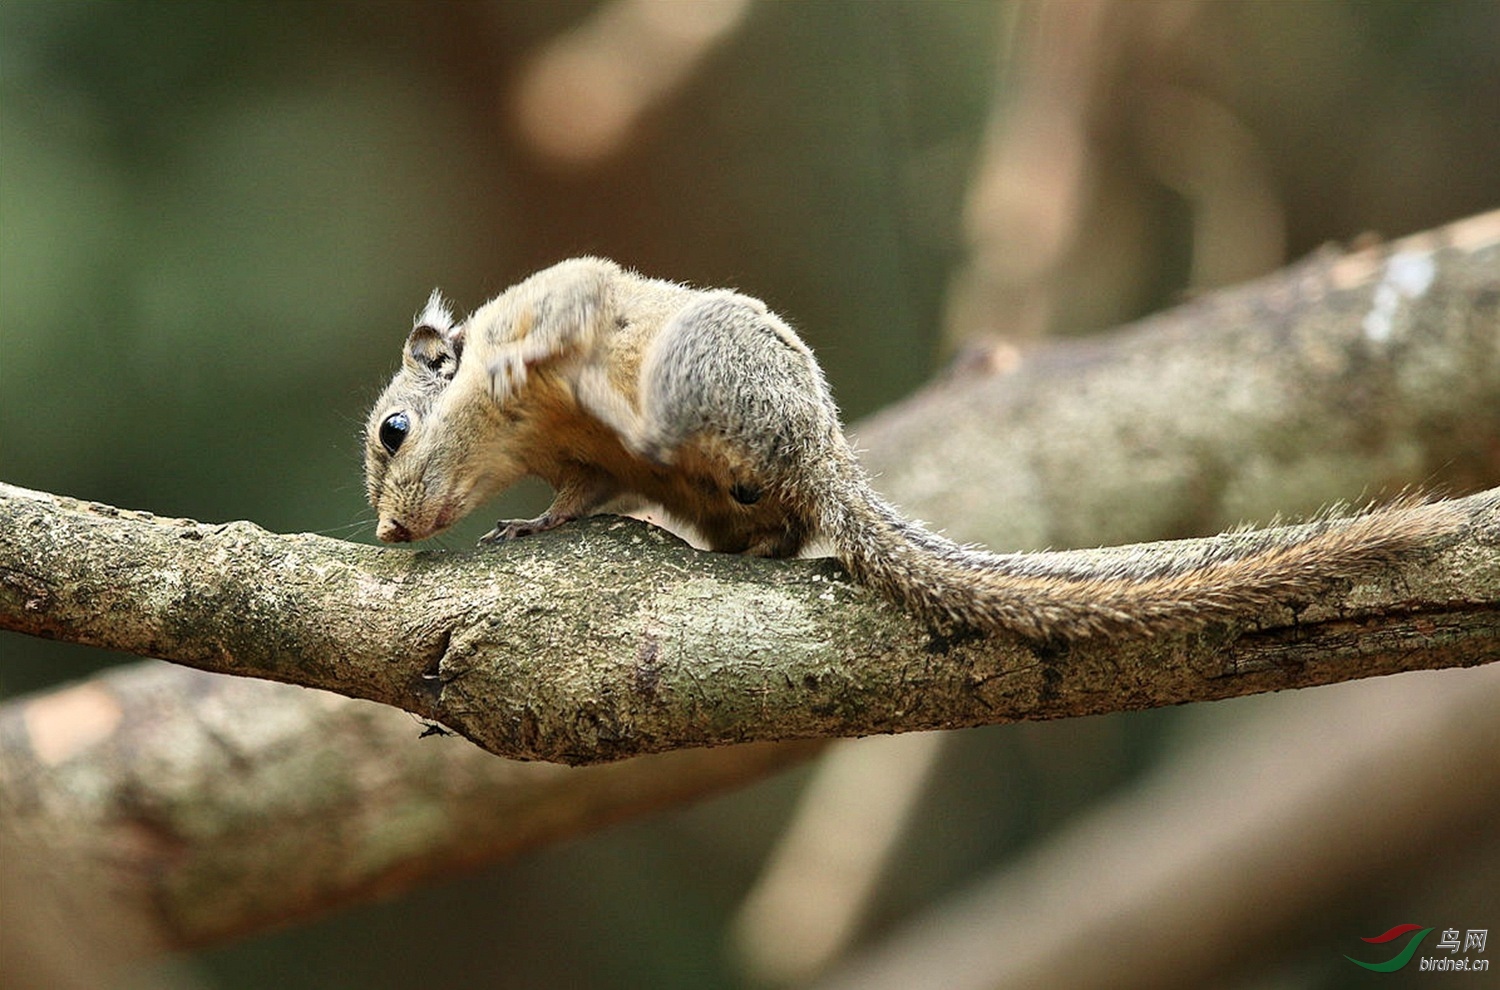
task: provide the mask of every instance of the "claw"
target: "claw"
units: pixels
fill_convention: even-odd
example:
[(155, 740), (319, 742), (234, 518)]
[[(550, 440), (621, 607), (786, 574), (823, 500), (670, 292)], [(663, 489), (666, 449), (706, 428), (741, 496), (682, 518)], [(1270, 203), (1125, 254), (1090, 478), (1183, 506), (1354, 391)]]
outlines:
[(479, 543), (500, 543), (533, 535), (553, 529), (577, 517), (569, 515), (555, 515), (548, 513), (530, 520), (499, 520), (494, 528), (479, 538)]

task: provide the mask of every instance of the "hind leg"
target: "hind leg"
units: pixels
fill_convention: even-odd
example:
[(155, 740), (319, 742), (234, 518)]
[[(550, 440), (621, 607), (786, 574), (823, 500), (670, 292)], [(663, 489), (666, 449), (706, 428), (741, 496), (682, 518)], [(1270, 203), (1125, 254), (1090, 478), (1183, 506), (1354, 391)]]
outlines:
[(643, 443), (670, 451), (695, 435), (707, 434), (758, 462), (769, 462), (792, 452), (787, 448), (810, 444), (837, 418), (825, 382), (809, 351), (793, 332), (759, 301), (727, 291), (701, 293), (668, 322), (644, 358), (640, 373), (640, 411)]
[[(610, 377), (603, 362), (590, 362), (573, 373), (572, 384), (579, 406), (610, 428), (632, 452), (659, 465), (673, 464), (685, 442), (702, 437), (717, 457), (724, 458), (750, 433), (745, 424), (765, 418), (744, 407), (760, 401), (753, 360), (736, 338), (757, 331), (754, 318), (758, 313), (748, 307), (712, 296), (691, 302), (666, 323), (647, 348), (635, 387), (639, 403), (633, 402)], [(752, 504), (759, 496), (759, 489), (749, 482), (736, 490), (743, 503)]]
[(810, 462), (826, 452), (832, 436), (843, 442), (836, 413), (822, 376), (805, 345), (759, 301), (728, 292), (701, 293), (668, 323), (641, 364), (638, 448), (654, 460), (673, 464), (703, 482), (695, 521), (716, 549), (772, 557), (795, 556), (814, 526), (809, 516), (815, 496), (809, 494)]

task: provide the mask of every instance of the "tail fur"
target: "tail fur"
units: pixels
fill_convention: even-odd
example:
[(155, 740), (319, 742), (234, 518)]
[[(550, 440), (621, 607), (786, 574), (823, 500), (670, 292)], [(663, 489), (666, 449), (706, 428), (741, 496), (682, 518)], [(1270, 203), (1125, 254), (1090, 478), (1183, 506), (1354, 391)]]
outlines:
[(823, 532), (843, 564), (859, 579), (908, 609), (936, 623), (987, 631), (1012, 631), (1040, 641), (1064, 641), (1090, 637), (1136, 636), (1189, 630), (1257, 611), (1274, 604), (1313, 598), (1335, 580), (1352, 578), (1393, 561), (1459, 527), (1463, 515), (1446, 505), (1413, 499), (1347, 516), (1327, 515), (1311, 523), (1270, 529), (1235, 531), (1207, 540), (1189, 542), (1184, 549), (1133, 547), (1099, 553), (1055, 552), (1000, 554), (963, 547), (906, 519), (863, 482), (854, 487), (844, 483), (845, 499), (827, 500)]

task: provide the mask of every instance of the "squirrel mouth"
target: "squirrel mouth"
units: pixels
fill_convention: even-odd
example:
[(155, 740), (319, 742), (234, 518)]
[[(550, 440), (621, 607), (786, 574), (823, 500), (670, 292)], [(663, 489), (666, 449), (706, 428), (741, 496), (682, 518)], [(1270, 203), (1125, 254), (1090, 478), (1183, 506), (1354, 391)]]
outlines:
[(415, 542), (435, 535), (447, 529), (459, 518), (463, 515), (462, 504), (450, 503), (441, 507), (430, 523), (424, 526), (419, 523), (414, 525), (397, 518), (389, 517), (382, 519), (377, 526), (377, 536), (380, 541), (388, 543), (402, 543)]

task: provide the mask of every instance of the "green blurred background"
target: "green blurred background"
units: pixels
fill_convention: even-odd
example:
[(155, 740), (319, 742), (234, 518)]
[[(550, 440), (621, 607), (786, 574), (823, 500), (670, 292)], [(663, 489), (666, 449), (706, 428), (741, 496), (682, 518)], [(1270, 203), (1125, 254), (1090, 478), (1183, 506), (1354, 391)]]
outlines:
[[(1500, 5), (1489, 0), (1129, 4), (1133, 28), (1079, 46), (1088, 74), (1034, 40), (1105, 3), (756, 3), (719, 10), (728, 21), (602, 151), (561, 153), (574, 125), (566, 98), (528, 125), (517, 101), (559, 40), (586, 40), (610, 12), (597, 3), (0, 2), (0, 477), (11, 483), (167, 514), (372, 540), (371, 516), (361, 497), (359, 429), (417, 309), (436, 285), (469, 310), (524, 274), (574, 253), (601, 253), (653, 275), (747, 290), (790, 318), (819, 354), (850, 421), (911, 391), (969, 336), (1014, 330), (960, 295), (993, 234), (974, 192), (1013, 109), (1052, 59), (1095, 82), (1087, 113), (1084, 194), (1069, 208), (1066, 237), (1027, 284), (1048, 299), (1046, 320), (1015, 332), (1085, 333), (1152, 311), (1199, 287), (1269, 269), (1331, 240), (1409, 233), (1500, 205)], [(724, 927), (788, 810), (799, 775), (555, 849), (389, 903), (207, 954), (189, 964), (214, 987), (580, 986), (716, 987), (740, 983), (724, 952)], [(1038, 764), (1035, 745), (1001, 729), (965, 733), (954, 745), (883, 889), (872, 931), (961, 884), (1144, 766), (1172, 712), (1116, 719), (1106, 757), (1058, 733), (1056, 762)], [(13, 696), (124, 659), (6, 635), (0, 693)], [(1248, 197), (1263, 238), (1205, 261), (1213, 205)], [(546, 495), (533, 485), (445, 539), (464, 546), (496, 515), (535, 513)], [(1217, 120), (1236, 148), (1225, 166), (1201, 152), (1184, 120)], [(691, 5), (667, 3), (670, 18), (698, 18)], [(1026, 249), (1024, 228), (998, 238)]]

